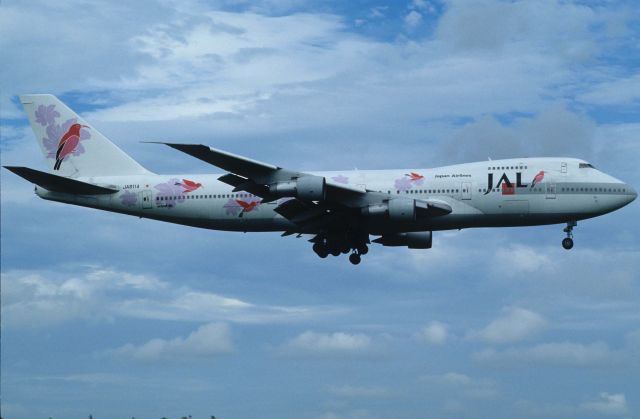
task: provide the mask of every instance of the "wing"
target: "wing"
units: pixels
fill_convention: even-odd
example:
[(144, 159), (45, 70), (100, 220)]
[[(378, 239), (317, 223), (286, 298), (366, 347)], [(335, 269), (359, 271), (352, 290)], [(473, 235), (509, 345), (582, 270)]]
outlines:
[[(229, 172), (218, 179), (234, 187), (234, 191), (246, 191), (262, 198), (266, 203), (284, 196), (284, 192), (278, 192), (278, 185), (283, 191), (284, 183), (291, 182), (303, 178), (318, 177), (307, 173), (284, 169), (280, 167), (209, 147), (204, 145), (194, 144), (160, 143), (176, 149)], [(365, 194), (365, 189), (337, 183), (331, 180), (324, 180), (325, 191), (324, 198), (334, 200), (343, 200), (347, 201)]]
[[(347, 229), (347, 220), (363, 216), (363, 210), (372, 205), (379, 205), (396, 197), (386, 193), (369, 190), (339, 183), (321, 176), (287, 169), (202, 145), (194, 144), (161, 143), (230, 172), (217, 179), (232, 186), (234, 192), (245, 191), (262, 198), (262, 202), (272, 202), (280, 199), (274, 210), (298, 226), (300, 231), (308, 232)], [(425, 217), (433, 217), (450, 213), (452, 209), (446, 202), (431, 200), (415, 200), (415, 213)]]

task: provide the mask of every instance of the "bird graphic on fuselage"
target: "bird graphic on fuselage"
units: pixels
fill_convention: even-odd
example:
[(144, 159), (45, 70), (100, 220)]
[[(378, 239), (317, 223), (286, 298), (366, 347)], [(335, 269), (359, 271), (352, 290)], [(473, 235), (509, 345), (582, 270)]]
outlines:
[(537, 174), (536, 174), (531, 184), (531, 188), (532, 188), (543, 180), (545, 173), (544, 171), (541, 171)]

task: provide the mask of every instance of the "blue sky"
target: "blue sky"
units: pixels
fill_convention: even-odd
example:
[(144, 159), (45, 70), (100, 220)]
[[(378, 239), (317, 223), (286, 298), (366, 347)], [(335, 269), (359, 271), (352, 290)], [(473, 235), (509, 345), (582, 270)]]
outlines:
[[(32, 186), (2, 170), (2, 413), (5, 418), (64, 417), (209, 418), (419, 418), (426, 417), (562, 418), (637, 417), (640, 412), (640, 212), (637, 202), (612, 214), (579, 223), (572, 252), (561, 249), (562, 226), (437, 232), (429, 251), (375, 247), (356, 268), (342, 258), (319, 260), (304, 240), (274, 234), (241, 234), (200, 230), (43, 201), (34, 196)], [(430, 167), (490, 158), (562, 155), (581, 158), (638, 188), (640, 176), (640, 12), (635, 1), (395, 1), (144, 1), (123, 3), (76, 0), (37, 2), (4, 1), (0, 7), (0, 95), (2, 164), (46, 168), (16, 97), (22, 93), (55, 93), (146, 167), (158, 173), (217, 172), (210, 166), (169, 149), (140, 142), (147, 140), (200, 142), (288, 167), (307, 170), (365, 168)]]

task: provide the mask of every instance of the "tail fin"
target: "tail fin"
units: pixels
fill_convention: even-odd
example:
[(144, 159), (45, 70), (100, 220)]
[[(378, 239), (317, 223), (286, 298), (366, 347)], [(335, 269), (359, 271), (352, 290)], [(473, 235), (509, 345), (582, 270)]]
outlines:
[(58, 175), (69, 177), (81, 177), (146, 174), (150, 173), (133, 159), (105, 137), (53, 95), (43, 94), (36, 95), (22, 95), (20, 99), (27, 114), (32, 128), (43, 153), (50, 166), (51, 170)]

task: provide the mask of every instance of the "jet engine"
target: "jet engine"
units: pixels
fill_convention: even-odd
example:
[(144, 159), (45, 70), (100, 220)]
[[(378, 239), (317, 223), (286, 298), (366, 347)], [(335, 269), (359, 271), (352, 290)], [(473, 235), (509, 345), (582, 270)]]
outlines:
[(411, 249), (428, 249), (432, 247), (432, 231), (425, 231), (423, 232), (414, 232), (390, 234), (384, 235), (377, 239), (373, 240), (373, 242), (381, 244), (384, 246), (406, 246)]
[(376, 218), (387, 218), (396, 221), (414, 221), (416, 218), (416, 200), (407, 198), (393, 198), (386, 202), (365, 207), (362, 211), (364, 215)]
[(278, 197), (294, 197), (309, 201), (320, 201), (325, 199), (326, 195), (326, 182), (325, 177), (308, 175), (288, 181), (280, 182), (269, 185), (269, 192)]

